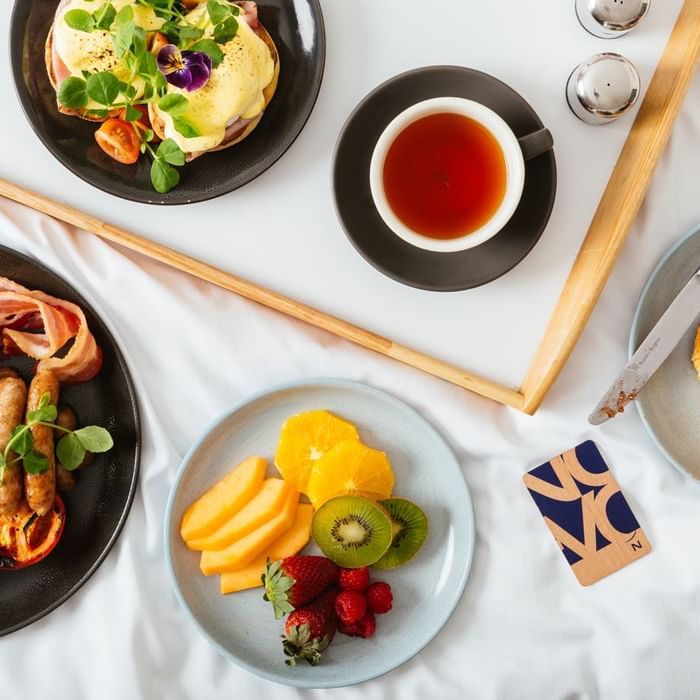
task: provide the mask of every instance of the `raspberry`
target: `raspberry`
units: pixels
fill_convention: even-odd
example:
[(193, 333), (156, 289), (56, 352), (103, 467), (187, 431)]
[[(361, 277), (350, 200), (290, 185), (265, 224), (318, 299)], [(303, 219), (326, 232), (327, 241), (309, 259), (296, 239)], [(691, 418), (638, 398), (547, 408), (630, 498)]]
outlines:
[(376, 630), (376, 620), (374, 614), (368, 611), (359, 621), (349, 624), (340, 621), (338, 629), (342, 633), (349, 636), (356, 637), (369, 638), (373, 636)]
[(393, 595), (389, 584), (382, 582), (375, 582), (369, 586), (365, 594), (367, 603), (367, 607), (372, 613), (379, 614), (385, 613), (392, 609)]
[(368, 567), (364, 567), (353, 569), (340, 569), (338, 576), (338, 584), (341, 590), (364, 592), (367, 588), (369, 584), (369, 571)]
[(349, 625), (357, 622), (365, 615), (367, 607), (367, 602), (363, 594), (355, 591), (342, 591), (337, 596), (335, 600), (335, 607), (336, 613), (340, 621)]

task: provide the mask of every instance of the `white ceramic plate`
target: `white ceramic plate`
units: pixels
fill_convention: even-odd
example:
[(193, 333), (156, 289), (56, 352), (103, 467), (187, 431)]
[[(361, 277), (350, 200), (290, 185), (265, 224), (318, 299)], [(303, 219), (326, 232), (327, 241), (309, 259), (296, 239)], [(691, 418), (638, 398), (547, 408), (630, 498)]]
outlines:
[[(390, 671), (418, 653), (443, 627), (460, 599), (470, 569), (475, 533), (471, 500), (458, 461), (442, 437), (413, 409), (387, 394), (361, 384), (336, 380), (319, 380), (310, 383), (287, 385), (256, 395), (227, 413), (194, 445), (182, 463), (170, 495), (165, 518), (166, 557), (177, 596), (201, 632), (221, 653), (250, 671), (272, 681), (300, 687), (338, 687), (362, 682)], [(294, 668), (286, 667), (281, 647), (282, 621), (275, 621), (270, 605), (262, 600), (261, 588), (221, 597), (218, 576), (204, 577), (199, 570), (199, 554), (186, 548), (178, 532), (184, 509), (233, 467), (249, 455), (259, 454), (272, 461), (281, 426), (288, 416), (312, 409), (326, 409), (356, 424), (364, 443), (387, 451), (396, 475), (395, 495), (412, 499), (425, 510), (430, 526), (428, 539), (414, 560), (398, 570), (373, 573), (373, 580), (387, 580), (395, 593), (393, 611), (378, 617), (377, 635), (368, 640), (337, 635), (317, 668), (301, 663)], [(304, 552), (314, 552), (312, 545)]]
[[(644, 424), (663, 453), (673, 464), (700, 481), (700, 383), (690, 361), (697, 327), (693, 325), (641, 393), (636, 403)], [(676, 245), (661, 262), (648, 281), (639, 302), (630, 338), (630, 356), (644, 339), (681, 289), (700, 266), (700, 230), (695, 230)]]

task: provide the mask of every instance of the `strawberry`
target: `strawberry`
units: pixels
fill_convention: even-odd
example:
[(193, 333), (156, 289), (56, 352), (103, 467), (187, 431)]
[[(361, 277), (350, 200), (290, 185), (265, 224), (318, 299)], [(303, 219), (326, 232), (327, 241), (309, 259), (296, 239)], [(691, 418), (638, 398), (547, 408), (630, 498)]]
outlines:
[(388, 583), (380, 582), (375, 582), (370, 585), (365, 594), (367, 603), (367, 608), (372, 612), (376, 614), (382, 614), (387, 612), (392, 609), (393, 597), (391, 588)]
[(264, 599), (272, 603), (276, 620), (318, 596), (336, 582), (338, 568), (332, 561), (325, 557), (317, 556), (292, 556), (276, 562), (267, 562), (266, 570), (261, 579), (265, 588)]
[(336, 632), (337, 626), (334, 605), (337, 590), (332, 588), (310, 603), (291, 612), (285, 622), (285, 634), (282, 638), (284, 654), (289, 657), (285, 663), (290, 666), (295, 666), (298, 659), (303, 659), (313, 666), (317, 665), (320, 661), (322, 652), (329, 646)]
[(369, 638), (373, 636), (376, 630), (376, 620), (374, 614), (368, 610), (363, 617), (357, 622), (350, 624), (340, 621), (338, 625), (339, 632), (349, 636), (356, 637)]
[(362, 567), (353, 569), (340, 569), (338, 575), (338, 585), (342, 591), (353, 591), (364, 592), (367, 588), (369, 584), (369, 571), (368, 567)]
[(367, 609), (367, 601), (362, 593), (355, 591), (341, 591), (337, 596), (335, 600), (335, 610), (339, 620), (347, 624), (351, 624), (360, 620), (364, 615)]

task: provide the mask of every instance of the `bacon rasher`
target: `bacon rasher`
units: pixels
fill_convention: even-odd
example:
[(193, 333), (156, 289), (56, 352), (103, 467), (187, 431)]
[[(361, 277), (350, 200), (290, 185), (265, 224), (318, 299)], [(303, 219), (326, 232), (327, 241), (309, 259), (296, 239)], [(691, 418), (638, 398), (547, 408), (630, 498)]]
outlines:
[[(0, 277), (0, 331), (2, 339), (2, 351), (9, 355), (24, 354), (38, 360), (37, 370), (52, 370), (60, 382), (77, 383), (92, 379), (100, 370), (102, 363), (102, 354), (88, 328), (87, 321), (80, 307), (70, 302), (53, 297), (40, 291), (32, 291), (4, 277)], [(73, 343), (63, 357), (54, 356), (72, 339)]]

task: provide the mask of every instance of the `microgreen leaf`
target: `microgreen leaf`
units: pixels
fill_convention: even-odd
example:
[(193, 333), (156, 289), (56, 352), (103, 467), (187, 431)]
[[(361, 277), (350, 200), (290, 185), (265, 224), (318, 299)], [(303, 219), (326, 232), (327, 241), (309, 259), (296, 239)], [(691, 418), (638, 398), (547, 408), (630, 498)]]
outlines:
[(194, 138), (201, 135), (198, 129), (193, 124), (183, 117), (178, 116), (173, 118), (173, 125), (178, 132), (187, 138)]
[(156, 158), (153, 162), (151, 168), (151, 181), (155, 189), (160, 193), (166, 193), (176, 187), (180, 180), (180, 176), (177, 170), (160, 158)]
[(0, 453), (0, 486), (2, 486), (4, 480), (4, 476), (6, 468), (6, 460), (4, 454)]
[(159, 100), (158, 104), (158, 108), (168, 113), (173, 117), (179, 117), (186, 113), (189, 107), (189, 100), (183, 95), (172, 93), (174, 94), (169, 94)]
[(12, 432), (6, 448), (6, 452), (13, 451), (21, 458), (31, 451), (33, 447), (33, 440), (31, 432), (27, 426), (18, 424)]
[[(146, 129), (142, 134), (142, 140), (145, 142), (151, 142), (154, 138), (155, 135), (153, 130), (149, 129)], [(145, 152), (146, 148), (144, 146), (143, 152)]]
[(79, 9), (74, 9), (65, 13), (64, 20), (68, 26), (76, 30), (84, 32), (89, 32), (93, 30), (95, 26), (95, 22), (93, 16), (85, 10)]
[(75, 430), (73, 434), (79, 441), (84, 448), (89, 451), (95, 453), (101, 453), (110, 450), (113, 446), (113, 440), (109, 432), (104, 428), (92, 425)]
[(207, 5), (207, 10), (212, 24), (218, 24), (228, 17), (231, 14), (228, 8), (217, 0), (208, 0)]
[(158, 73), (158, 69), (157, 62), (154, 55), (150, 52), (145, 52), (139, 57), (138, 72), (143, 77), (151, 77)]
[(222, 22), (214, 27), (213, 37), (216, 42), (222, 44), (226, 43), (235, 37), (238, 30), (238, 21), (233, 16), (229, 16)]
[(49, 392), (44, 392), (40, 397), (39, 403), (38, 404), (38, 408), (40, 409), (45, 407), (49, 405), (51, 397)]
[(92, 14), (95, 28), (103, 30), (109, 30), (116, 16), (116, 11), (111, 2), (107, 2)]
[(69, 433), (60, 439), (57, 444), (56, 451), (57, 458), (62, 466), (66, 469), (70, 471), (77, 469), (84, 460), (86, 450), (80, 440), (75, 433)]
[(182, 44), (196, 41), (202, 37), (204, 33), (204, 30), (198, 27), (189, 25), (183, 25), (179, 27), (179, 43)]
[(27, 417), (29, 424), (34, 424), (40, 422), (53, 422), (57, 416), (57, 409), (55, 405), (50, 405), (46, 406), (42, 406), (35, 410), (28, 412)]
[(120, 81), (110, 71), (103, 71), (90, 76), (87, 81), (87, 93), (90, 98), (96, 102), (103, 105), (111, 105), (117, 98), (120, 92)]
[(120, 9), (115, 18), (115, 23), (118, 28), (132, 21), (134, 16), (133, 9), (132, 5), (126, 5)]
[(88, 103), (88, 97), (86, 89), (86, 81), (80, 78), (71, 76), (61, 82), (58, 93), (58, 99), (62, 106), (72, 109), (80, 109), (85, 107)]
[(125, 111), (124, 116), (127, 121), (137, 121), (142, 118), (142, 113), (137, 109), (131, 105), (127, 105)]
[(173, 139), (165, 139), (159, 146), (156, 152), (156, 156), (161, 159), (172, 165), (181, 166), (185, 164), (185, 154)]
[(24, 455), (23, 461), (24, 469), (30, 474), (35, 475), (43, 473), (49, 469), (49, 463), (47, 458), (43, 455), (32, 449), (30, 452)]
[(191, 46), (190, 49), (194, 51), (199, 51), (207, 54), (210, 58), (212, 62), (212, 67), (216, 68), (224, 60), (224, 54), (216, 42), (210, 39), (202, 39)]
[(108, 117), (109, 111), (105, 109), (91, 109), (87, 111), (89, 115), (97, 118), (104, 119)]
[[(136, 29), (136, 26), (132, 19), (117, 24), (118, 28), (117, 31), (112, 40), (116, 51), (121, 58), (130, 50), (134, 37)], [(131, 10), (131, 7), (128, 6), (122, 9), (127, 9)], [(117, 18), (121, 13), (123, 10), (118, 13)]]

